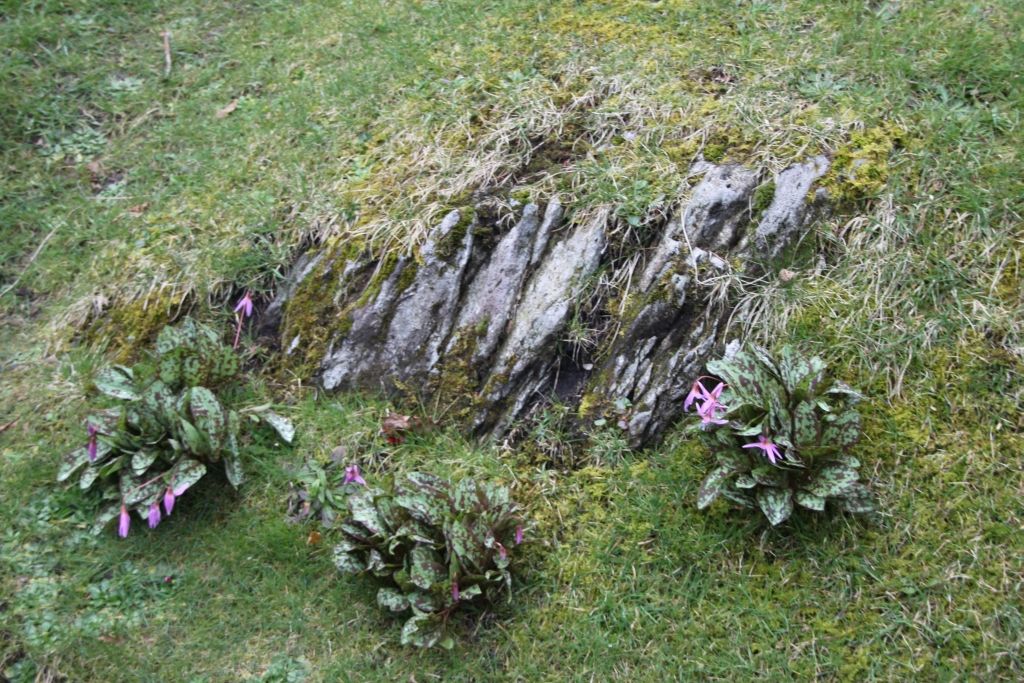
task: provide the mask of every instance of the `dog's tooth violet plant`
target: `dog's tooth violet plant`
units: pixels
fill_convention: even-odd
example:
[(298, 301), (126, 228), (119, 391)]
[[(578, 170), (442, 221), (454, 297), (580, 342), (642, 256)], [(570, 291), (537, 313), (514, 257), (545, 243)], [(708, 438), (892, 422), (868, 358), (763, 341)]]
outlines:
[(804, 357), (791, 347), (782, 348), (777, 361), (759, 347), (751, 346), (728, 357), (708, 364), (708, 370), (722, 380), (705, 377), (697, 379), (684, 402), (685, 411), (694, 406), (701, 421), (696, 427), (715, 452), (718, 463), (703, 482), (698, 494), (698, 508), (704, 509), (720, 496), (740, 505), (761, 510), (773, 526), (787, 520), (797, 506), (820, 513), (830, 507), (852, 513), (867, 513), (875, 510), (873, 498), (867, 486), (859, 481), (859, 461), (849, 452), (861, 435), (860, 416), (853, 406), (861, 397), (853, 389), (828, 377), (826, 364), (818, 357)]
[(428, 473), (410, 473), (383, 487), (366, 481), (355, 465), (346, 469), (347, 515), (340, 525), (342, 539), (335, 549), (335, 563), (344, 574), (370, 573), (384, 582), (377, 592), (377, 604), (393, 613), (409, 615), (402, 630), (401, 643), (424, 647), (453, 647), (454, 641), (449, 632), (450, 614), (467, 603), (493, 599), (498, 591), (511, 589), (510, 552), (525, 539), (517, 508), (506, 488), (465, 479), (454, 485)]
[(285, 442), (290, 442), (295, 432), (289, 420), (268, 410), (266, 406), (236, 409), (224, 405), (239, 371), (239, 358), (233, 349), (222, 344), (216, 331), (189, 319), (176, 327), (166, 326), (158, 336), (154, 352), (133, 367), (113, 366), (100, 371), (94, 382), (98, 391), (113, 400), (113, 405), (86, 418), (86, 445), (66, 455), (58, 470), (57, 481), (66, 482), (76, 475), (79, 488), (96, 492), (102, 502), (95, 529), (99, 530), (117, 517), (119, 536), (127, 537), (131, 525), (130, 512), (135, 511), (152, 529), (173, 511), (176, 499), (201, 479), (210, 467), (222, 467), (231, 485), (238, 488), (244, 478), (238, 454), (243, 425), (264, 422), (274, 428)]

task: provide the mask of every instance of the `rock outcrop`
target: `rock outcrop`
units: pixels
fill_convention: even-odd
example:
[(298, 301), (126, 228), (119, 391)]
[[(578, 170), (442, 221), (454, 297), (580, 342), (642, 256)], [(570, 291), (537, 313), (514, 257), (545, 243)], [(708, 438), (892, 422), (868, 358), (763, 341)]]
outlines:
[[(302, 280), (318, 267), (338, 269), (336, 303), (346, 311), (336, 330), (328, 330), (329, 346), (318, 373), (324, 389), (366, 388), (444, 396), (462, 406), (467, 427), (479, 434), (503, 435), (519, 420), (552, 400), (576, 406), (580, 422), (612, 416), (636, 447), (655, 442), (680, 414), (683, 397), (721, 341), (722, 326), (730, 311), (729, 280), (747, 265), (761, 270), (803, 234), (812, 215), (814, 182), (828, 170), (828, 160), (818, 157), (783, 170), (774, 179), (774, 198), (758, 220), (754, 215), (754, 191), (767, 180), (755, 169), (701, 162), (692, 169), (703, 177), (655, 236), (633, 259), (614, 258), (609, 243), (611, 212), (599, 213), (584, 221), (564, 220), (568, 210), (556, 201), (525, 205), (507, 231), (487, 222), (483, 211), (450, 212), (431, 233), (417, 254), (394, 259), (386, 266), (367, 257), (332, 266), (318, 255), (306, 255), (296, 268), (298, 275), (274, 304), (276, 316)], [(615, 306), (589, 306), (613, 323), (595, 327), (607, 331), (581, 354), (571, 352), (564, 340), (581, 303), (605, 296), (593, 285), (598, 274), (631, 284)], [(634, 267), (630, 278), (616, 278), (616, 270)], [(445, 383), (457, 374), (459, 381), (454, 389)]]

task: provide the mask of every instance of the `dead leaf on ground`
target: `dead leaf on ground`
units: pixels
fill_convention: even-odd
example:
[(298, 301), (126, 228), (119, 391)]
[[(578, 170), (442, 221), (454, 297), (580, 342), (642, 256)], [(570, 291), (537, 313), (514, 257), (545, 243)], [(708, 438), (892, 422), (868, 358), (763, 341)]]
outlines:
[(234, 98), (229, 104), (222, 108), (217, 111), (215, 115), (217, 119), (222, 119), (226, 117), (232, 113), (237, 109), (238, 104), (238, 100)]
[(322, 539), (322, 536), (320, 532), (314, 530), (310, 532), (309, 536), (307, 538), (307, 545), (316, 545), (320, 543)]
[(133, 215), (138, 216), (144, 213), (149, 207), (149, 202), (144, 203), (132, 206), (127, 209), (128, 213)]
[(420, 422), (412, 417), (392, 412), (389, 412), (382, 421), (380, 433), (385, 436), (385, 440), (390, 444), (395, 445), (402, 443), (405, 439), (404, 434), (418, 427)]

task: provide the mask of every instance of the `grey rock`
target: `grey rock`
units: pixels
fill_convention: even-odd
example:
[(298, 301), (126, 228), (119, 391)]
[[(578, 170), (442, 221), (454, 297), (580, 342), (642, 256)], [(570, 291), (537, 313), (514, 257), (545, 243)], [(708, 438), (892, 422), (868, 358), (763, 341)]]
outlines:
[(683, 214), (682, 223), (689, 246), (716, 252), (728, 250), (738, 242), (749, 219), (751, 198), (758, 181), (758, 172), (736, 165), (712, 166), (694, 190)]
[[(519, 222), (501, 239), (488, 260), (469, 284), (454, 327), (456, 331), (447, 347), (450, 353), (467, 334), (476, 338), (472, 361), (475, 365), (482, 363), (494, 353), (514, 309), (515, 303), (531, 263), (531, 255), (539, 249), (543, 251), (549, 232), (538, 234), (540, 223), (539, 206), (529, 203), (524, 209)], [(479, 327), (485, 327), (481, 334)]]
[(511, 323), (508, 335), (490, 372), (489, 392), (486, 399), (491, 409), (478, 416), (474, 426), (478, 429), (495, 419), (493, 408), (497, 408), (497, 422), (500, 430), (520, 413), (528, 398), (538, 393), (550, 375), (550, 365), (556, 356), (556, 343), (569, 318), (573, 304), (582, 293), (588, 277), (597, 269), (605, 244), (605, 225), (607, 217), (602, 214), (587, 224), (579, 225), (567, 236), (554, 244), (528, 282)]
[(452, 232), (460, 222), (460, 212), (452, 211), (431, 235), (420, 251), (421, 264), (411, 285), (399, 296), (390, 320), (390, 327), (382, 350), (388, 371), (403, 380), (423, 376), (434, 368), (448, 339), (462, 287), (462, 279), (472, 250), (473, 230), (468, 228), (455, 247), (454, 255), (441, 253), (440, 247), (450, 240)]
[(398, 293), (398, 285), (403, 271), (408, 265), (408, 257), (401, 257), (392, 272), (383, 283), (376, 298), (351, 313), (352, 323), (348, 332), (336, 348), (329, 348), (321, 369), (321, 381), (325, 389), (345, 389), (363, 386), (380, 387), (382, 346), (383, 341), (382, 326), (390, 320), (390, 313)]
[(400, 292), (399, 287), (404, 271), (414, 266), (410, 257), (402, 257), (382, 285), (376, 298), (352, 313), (352, 325), (336, 349), (330, 349), (321, 367), (321, 381), (326, 389), (378, 386), (392, 390), (395, 381), (420, 376), (434, 368), (448, 335), (461, 289), (461, 281), (472, 247), (472, 230), (467, 229), (451, 255), (440, 253), (460, 220), (459, 211), (452, 211), (431, 234), (420, 252), (421, 263), (410, 285)]
[(792, 165), (778, 174), (775, 179), (775, 191), (772, 203), (765, 212), (755, 232), (755, 247), (761, 256), (768, 259), (775, 259), (799, 235), (803, 233), (807, 221), (809, 208), (807, 197), (813, 183), (827, 172), (830, 164), (827, 158), (819, 155), (805, 162)]

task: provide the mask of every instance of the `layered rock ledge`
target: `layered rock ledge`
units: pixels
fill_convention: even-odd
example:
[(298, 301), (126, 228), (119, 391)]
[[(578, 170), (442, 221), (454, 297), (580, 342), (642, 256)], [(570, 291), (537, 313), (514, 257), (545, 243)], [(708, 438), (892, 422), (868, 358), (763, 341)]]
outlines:
[[(611, 416), (626, 431), (633, 446), (655, 443), (682, 412), (682, 399), (719, 343), (730, 308), (729, 280), (739, 272), (755, 274), (769, 270), (785, 250), (803, 235), (824, 197), (814, 183), (829, 169), (828, 159), (817, 156), (770, 177), (754, 168), (698, 162), (691, 170), (701, 179), (677, 209), (626, 259), (614, 243), (611, 211), (591, 213), (582, 221), (556, 200), (523, 205), (508, 226), (479, 205), (451, 211), (433, 230), (416, 254), (377, 260), (366, 254), (308, 252), (297, 262), (291, 278), (268, 311), (272, 324), (300, 304), (303, 290), (318, 291), (336, 311), (319, 319), (315, 331), (285, 327), (283, 346), (290, 353), (307, 343), (302, 334), (318, 334), (326, 349), (316, 375), (326, 390), (369, 389), (414, 396), (461, 420), (476, 434), (499, 436), (552, 401), (570, 405), (581, 422)], [(595, 338), (582, 345), (567, 341), (572, 326), (588, 328)], [(596, 281), (627, 283), (614, 302)]]

